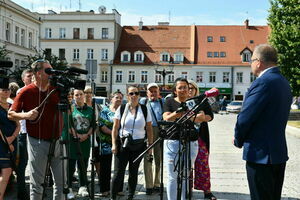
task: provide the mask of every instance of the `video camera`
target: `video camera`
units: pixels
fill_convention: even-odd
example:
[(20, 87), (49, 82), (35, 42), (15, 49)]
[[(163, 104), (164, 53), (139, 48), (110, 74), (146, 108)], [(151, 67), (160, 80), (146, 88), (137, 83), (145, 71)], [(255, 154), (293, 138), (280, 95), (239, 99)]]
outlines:
[(45, 69), (45, 73), (46, 73), (52, 76), (50, 76), (50, 81), (51, 85), (57, 87), (61, 92), (63, 91), (67, 91), (71, 88), (80, 89), (80, 90), (84, 90), (86, 82), (85, 80), (77, 79), (73, 78), (76, 76), (80, 76), (82, 74), (86, 74), (89, 72), (86, 70), (81, 69), (74, 67), (68, 67), (64, 70), (57, 70), (50, 68)]
[[(7, 71), (9, 67), (10, 69), (13, 65), (13, 62), (9, 61), (0, 61), (0, 88), (3, 89), (8, 89), (9, 83), (9, 77), (7, 75)], [(1, 69), (2, 68), (4, 69)]]

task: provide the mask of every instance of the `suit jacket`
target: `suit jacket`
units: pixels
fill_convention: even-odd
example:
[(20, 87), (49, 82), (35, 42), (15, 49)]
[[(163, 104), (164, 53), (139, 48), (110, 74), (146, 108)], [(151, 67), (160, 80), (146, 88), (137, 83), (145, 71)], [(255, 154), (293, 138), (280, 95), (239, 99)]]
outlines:
[(265, 72), (262, 76), (258, 78), (254, 81), (246, 94), (242, 109), (237, 118), (235, 129), (235, 136), (234, 145), (241, 148), (243, 145), (243, 159), (247, 161), (262, 164), (277, 164), (286, 162), (288, 159), (287, 145), (286, 143), (285, 130), (290, 110), (292, 99), (291, 89), (287, 80), (281, 75), (278, 67), (274, 67)]

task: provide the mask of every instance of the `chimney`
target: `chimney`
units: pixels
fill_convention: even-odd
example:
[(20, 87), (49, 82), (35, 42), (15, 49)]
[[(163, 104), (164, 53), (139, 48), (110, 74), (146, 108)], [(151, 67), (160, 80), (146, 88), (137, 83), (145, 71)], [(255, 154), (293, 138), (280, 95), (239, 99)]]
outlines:
[(142, 30), (143, 28), (143, 21), (141, 19), (139, 22), (139, 30)]
[(249, 19), (247, 19), (244, 21), (245, 27), (247, 29), (249, 29)]

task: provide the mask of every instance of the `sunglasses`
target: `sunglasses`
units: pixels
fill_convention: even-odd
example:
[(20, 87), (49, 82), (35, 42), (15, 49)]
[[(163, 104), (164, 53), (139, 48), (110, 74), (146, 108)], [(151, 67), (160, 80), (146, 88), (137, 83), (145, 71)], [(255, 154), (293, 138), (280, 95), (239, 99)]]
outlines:
[(135, 95), (138, 96), (139, 94), (139, 92), (129, 92), (131, 93), (127, 93), (131, 96)]

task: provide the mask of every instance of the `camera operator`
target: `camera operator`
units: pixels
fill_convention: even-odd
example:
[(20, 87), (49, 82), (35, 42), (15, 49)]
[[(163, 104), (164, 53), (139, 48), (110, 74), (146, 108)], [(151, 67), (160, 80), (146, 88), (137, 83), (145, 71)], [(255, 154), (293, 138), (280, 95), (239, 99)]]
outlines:
[[(177, 163), (178, 159), (180, 136), (181, 132), (176, 127), (174, 134), (171, 138), (166, 138), (164, 142), (164, 163), (167, 168), (167, 175), (168, 179), (167, 186), (167, 196), (169, 200), (174, 200), (177, 196), (177, 182), (178, 170), (174, 171), (175, 164)], [(173, 86), (173, 96), (167, 99), (164, 105), (164, 110), (163, 119), (167, 121), (175, 121), (184, 115), (187, 110), (187, 106), (183, 106), (188, 98), (189, 84), (187, 80), (183, 78), (177, 78)], [(191, 132), (186, 132), (191, 135), (189, 135), (190, 145), (190, 149), (186, 149), (190, 151), (190, 158), (191, 164), (193, 164), (197, 155), (198, 149), (198, 142), (197, 140), (199, 136), (198, 132), (195, 129), (194, 123), (198, 123), (205, 120), (205, 116), (203, 112), (202, 112), (193, 117), (188, 121), (186, 121), (184, 125), (187, 125)], [(183, 182), (181, 194), (181, 198), (185, 200), (185, 179)]]
[(15, 99), (13, 105), (8, 113), (9, 119), (20, 120), (25, 119), (28, 135), (28, 157), (30, 172), (30, 200), (38, 200), (42, 199), (43, 189), (42, 185), (44, 181), (49, 150), (50, 145), (53, 140), (55, 140), (54, 154), (51, 160), (50, 166), (54, 179), (53, 199), (58, 200), (64, 199), (63, 190), (62, 160), (59, 158), (60, 151), (58, 139), (61, 132), (62, 120), (57, 108), (57, 104), (59, 103), (59, 93), (57, 92), (51, 95), (49, 99), (42, 105), (40, 105), (54, 87), (49, 85), (49, 75), (45, 73), (45, 69), (52, 68), (48, 61), (44, 60), (37, 60), (31, 65), (34, 77), (34, 82), (22, 89)]

